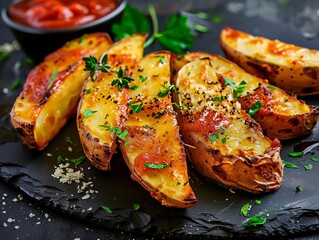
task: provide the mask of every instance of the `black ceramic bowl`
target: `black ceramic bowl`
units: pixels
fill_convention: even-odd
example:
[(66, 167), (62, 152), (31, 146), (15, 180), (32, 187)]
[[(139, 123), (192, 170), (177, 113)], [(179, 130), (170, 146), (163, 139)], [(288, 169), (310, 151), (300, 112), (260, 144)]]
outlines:
[(16, 39), (20, 45), (22, 50), (30, 57), (36, 62), (42, 61), (45, 56), (52, 52), (56, 50), (68, 41), (79, 37), (86, 33), (101, 32), (108, 32), (111, 36), (111, 25), (119, 19), (126, 5), (127, 0), (118, 0), (119, 5), (116, 9), (107, 15), (92, 22), (82, 25), (72, 27), (51, 29), (43, 29), (30, 27), (19, 24), (10, 19), (8, 12), (8, 7), (4, 7), (1, 12), (1, 14), (3, 21), (10, 29), (13, 33)]

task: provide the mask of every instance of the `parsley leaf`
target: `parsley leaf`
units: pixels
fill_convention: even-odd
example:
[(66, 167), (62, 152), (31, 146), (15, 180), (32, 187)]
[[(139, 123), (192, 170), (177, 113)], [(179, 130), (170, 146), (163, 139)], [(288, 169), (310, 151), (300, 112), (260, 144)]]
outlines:
[(97, 110), (94, 110), (86, 109), (85, 108), (83, 117), (86, 118), (87, 118), (97, 112)]
[(297, 169), (300, 168), (296, 165), (290, 162), (286, 161), (283, 160), (284, 167), (289, 168)]
[(80, 157), (75, 159), (70, 159), (71, 162), (76, 166), (77, 166), (84, 162), (86, 158), (83, 156)]
[(303, 156), (304, 153), (302, 152), (290, 152), (287, 154), (291, 157), (298, 157)]
[(113, 127), (105, 125), (99, 125), (99, 126), (104, 128), (109, 131), (113, 133), (121, 139), (125, 141), (128, 134), (128, 130), (125, 129), (124, 131), (120, 130), (122, 129), (118, 127)]
[(185, 52), (191, 48), (193, 44), (194, 40), (194, 36), (192, 35), (189, 27), (188, 26), (188, 18), (184, 16), (176, 14), (173, 14), (169, 19), (163, 31), (158, 34), (158, 40), (160, 44), (162, 47), (175, 53), (181, 54)]
[(248, 213), (250, 210), (252, 206), (252, 205), (248, 203), (246, 204), (241, 207), (240, 214), (245, 217), (247, 217)]
[(128, 4), (127, 3), (120, 22), (112, 25), (112, 31), (115, 35), (115, 39), (118, 40), (136, 33), (148, 33), (150, 30), (150, 24), (147, 18), (142, 12)]
[(248, 112), (248, 114), (252, 116), (258, 113), (261, 108), (262, 108), (262, 104), (260, 100), (256, 100), (258, 101), (256, 102), (249, 108), (247, 112)]
[(255, 216), (257, 215), (253, 216), (246, 221), (244, 222), (244, 226), (248, 226), (247, 227), (251, 226), (264, 225), (262, 224), (266, 223), (266, 218), (259, 216)]
[(105, 211), (111, 214), (112, 214), (112, 210), (108, 207), (103, 205), (100, 207)]
[(136, 203), (133, 203), (133, 210), (137, 211), (138, 210), (140, 209), (140, 204)]
[(148, 163), (144, 163), (144, 166), (152, 169), (162, 169), (170, 167), (166, 164), (162, 164)]
[(139, 113), (142, 109), (143, 103), (137, 104), (135, 104), (129, 103), (130, 108), (136, 113)]
[(52, 74), (50, 78), (49, 85), (48, 83), (47, 89), (50, 89), (54, 82), (56, 78), (58, 71), (58, 70), (56, 67)]
[(304, 169), (308, 171), (312, 170), (313, 167), (312, 164), (307, 164), (309, 165), (306, 165), (305, 164)]
[(160, 85), (166, 89), (164, 90), (159, 91), (157, 96), (161, 98), (163, 98), (168, 95), (171, 90), (174, 90), (172, 91), (177, 92), (177, 90), (174, 85), (167, 86), (163, 85)]

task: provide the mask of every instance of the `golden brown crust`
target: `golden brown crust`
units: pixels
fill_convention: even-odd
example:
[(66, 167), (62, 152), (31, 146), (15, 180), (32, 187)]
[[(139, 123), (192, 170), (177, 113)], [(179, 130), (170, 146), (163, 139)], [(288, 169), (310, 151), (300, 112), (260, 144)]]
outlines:
[[(183, 141), (190, 146), (187, 149), (188, 156), (196, 169), (203, 175), (220, 183), (228, 187), (240, 189), (254, 194), (264, 192), (275, 190), (280, 187), (283, 176), (283, 165), (280, 156), (281, 145), (277, 139), (271, 140), (263, 135), (261, 127), (243, 110), (236, 103), (227, 87), (223, 87), (221, 82), (217, 81), (217, 76), (209, 60), (196, 60), (185, 65), (180, 69), (175, 79), (175, 84), (180, 90), (179, 94), (175, 94), (175, 101), (182, 105), (183, 109), (178, 112), (178, 121), (181, 129)], [(190, 99), (197, 99), (197, 102), (191, 102)], [(198, 105), (194, 107), (191, 105)]]
[[(128, 88), (123, 88), (121, 92), (116, 85), (112, 87), (112, 81), (117, 78), (117, 74), (111, 72), (116, 72), (121, 69), (126, 71), (126, 76), (130, 76), (136, 64), (143, 54), (143, 46), (146, 36), (143, 34), (137, 34), (121, 40), (113, 44), (105, 53), (108, 57), (107, 65), (110, 65), (110, 72), (97, 72), (95, 76), (96, 82), (89, 78), (85, 82), (82, 92), (81, 98), (78, 105), (77, 118), (77, 126), (79, 133), (81, 143), (84, 151), (90, 162), (97, 168), (101, 170), (109, 170), (111, 167), (111, 159), (117, 148), (117, 135), (112, 131), (105, 129), (103, 126), (122, 129), (127, 116)], [(87, 117), (84, 117), (86, 111), (92, 111), (95, 113)]]
[(72, 116), (76, 113), (77, 103), (80, 97), (82, 86), (87, 74), (83, 72), (84, 65), (81, 58), (91, 54), (98, 57), (111, 45), (111, 39), (107, 34), (103, 33), (86, 34), (83, 38), (73, 40), (67, 43), (61, 48), (47, 56), (44, 61), (32, 69), (28, 75), (22, 91), (16, 100), (10, 114), (13, 125), (17, 130), (21, 138), (30, 148), (38, 150), (43, 150), (55, 136), (68, 120)]
[(264, 79), (268, 79), (273, 84), (285, 90), (286, 92), (299, 95), (311, 95), (319, 93), (319, 64), (318, 60), (319, 56), (319, 51), (305, 48), (282, 42), (261, 37), (255, 37), (246, 33), (227, 27), (225, 27), (220, 34), (220, 45), (226, 57), (240, 66), (248, 72)]
[[(258, 113), (252, 117), (257, 120), (268, 137), (283, 140), (299, 137), (310, 133), (314, 128), (318, 121), (318, 107), (308, 105), (304, 102), (297, 99), (289, 95), (279, 88), (269, 84), (268, 81), (257, 77), (246, 72), (234, 63), (220, 56), (210, 54), (203, 52), (193, 52), (187, 54), (181, 59), (176, 56), (175, 55), (172, 61), (172, 67), (175, 72), (187, 63), (199, 59), (209, 59), (215, 71), (224, 78), (230, 79), (237, 85), (244, 80), (246, 81), (245, 87), (239, 100), (244, 110), (249, 110), (250, 107), (259, 100), (263, 103)], [(283, 124), (277, 124), (279, 120)]]

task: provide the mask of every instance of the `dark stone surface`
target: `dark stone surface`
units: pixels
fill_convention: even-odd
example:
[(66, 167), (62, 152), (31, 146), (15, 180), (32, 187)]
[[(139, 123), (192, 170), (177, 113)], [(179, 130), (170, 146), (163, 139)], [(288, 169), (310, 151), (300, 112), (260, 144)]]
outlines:
[[(318, 125), (312, 134), (302, 138), (283, 142), (282, 159), (295, 163), (300, 169), (286, 169), (282, 186), (277, 192), (256, 196), (237, 191), (234, 193), (200, 176), (190, 167), (191, 184), (197, 196), (198, 202), (195, 207), (188, 209), (178, 209), (163, 207), (156, 201), (139, 185), (130, 179), (130, 174), (120, 154), (114, 156), (111, 172), (101, 172), (90, 166), (88, 161), (82, 165), (86, 181), (92, 181), (94, 185), (90, 189), (94, 190), (89, 199), (81, 199), (85, 194), (77, 192), (77, 184), (62, 184), (51, 176), (57, 163), (57, 156), (73, 158), (83, 155), (75, 125), (75, 120), (71, 119), (62, 131), (50, 144), (47, 149), (40, 153), (31, 151), (18, 139), (10, 123), (8, 115), (14, 100), (21, 89), (5, 94), (1, 89), (8, 88), (18, 78), (24, 79), (30, 68), (26, 63), (19, 69), (13, 68), (17, 61), (25, 62), (26, 56), (19, 51), (12, 54), (0, 69), (0, 169), (2, 206), (0, 214), (0, 232), (4, 233), (7, 239), (72, 239), (76, 238), (87, 239), (172, 238), (176, 239), (239, 238), (275, 237), (280, 238), (295, 237), (319, 232), (319, 188), (317, 188), (319, 163), (309, 161), (312, 156), (319, 157), (319, 153), (316, 148), (303, 157), (291, 159), (288, 155), (299, 142), (315, 141), (319, 139)], [(231, 1), (227, 1), (222, 4), (218, 1), (208, 9), (201, 9), (199, 4), (197, 10), (205, 10), (214, 16), (218, 14), (224, 19), (218, 24), (211, 20), (207, 23), (211, 30), (209, 33), (198, 35), (193, 50), (221, 54), (218, 43), (218, 34), (223, 26), (228, 26), (252, 33), (312, 48), (319, 47), (319, 39), (307, 40), (283, 21), (284, 16), (278, 16), (278, 22), (271, 21), (257, 14), (250, 16), (243, 10), (231, 13), (228, 8)], [(252, 206), (249, 217), (257, 214), (267, 218), (266, 224), (259, 227), (245, 228), (242, 223), (246, 219), (239, 214), (241, 206), (250, 202)], [(1, 42), (13, 41), (13, 37), (0, 23)], [(310, 103), (319, 105), (317, 96), (303, 99)], [(113, 210), (111, 215), (101, 208), (102, 204)], [(313, 171), (306, 171), (303, 166), (312, 163)], [(11, 201), (21, 193), (25, 196), (23, 200)], [(146, 53), (160, 48), (155, 43)], [(133, 203), (137, 203), (142, 207), (138, 210), (133, 210)], [(296, 186), (302, 186), (304, 191), (295, 193)], [(168, 17), (160, 14), (160, 24)], [(263, 200), (261, 205), (253, 204), (256, 199)], [(65, 142), (66, 137), (70, 137), (72, 144)], [(9, 218), (14, 218), (16, 222), (10, 223)], [(188, 1), (191, 9), (194, 1)], [(30, 213), (36, 213), (36, 217), (30, 217)], [(247, 5), (249, 1), (239, 1)], [(45, 213), (49, 213), (49, 218), (45, 217)], [(72, 146), (72, 153), (67, 149)]]

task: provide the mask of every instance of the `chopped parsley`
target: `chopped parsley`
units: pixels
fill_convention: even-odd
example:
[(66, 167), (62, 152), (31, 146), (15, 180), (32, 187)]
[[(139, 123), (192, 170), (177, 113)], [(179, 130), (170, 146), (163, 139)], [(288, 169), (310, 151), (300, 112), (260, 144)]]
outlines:
[(144, 163), (144, 166), (148, 168), (155, 169), (162, 169), (170, 167), (166, 164), (162, 164), (148, 163)]
[(259, 199), (256, 199), (255, 202), (256, 205), (259, 205), (263, 202)]
[(258, 101), (256, 102), (248, 109), (247, 113), (252, 116), (258, 113), (261, 108), (262, 108), (262, 104), (260, 100), (256, 100)]
[(312, 164), (307, 164), (309, 165), (306, 165), (305, 164), (304, 169), (308, 171), (312, 170), (313, 167)]
[(80, 165), (81, 164), (85, 161), (86, 158), (84, 156), (80, 156), (79, 158), (74, 159), (70, 159), (70, 163), (71, 162), (76, 166)]
[(112, 214), (112, 210), (108, 207), (103, 205), (100, 207), (105, 211), (111, 214)]
[(296, 186), (295, 192), (299, 192), (303, 191), (303, 188), (300, 186)]
[(96, 110), (85, 109), (84, 112), (83, 117), (86, 118), (90, 117), (92, 115), (98, 111)]
[(297, 169), (300, 168), (296, 165), (290, 162), (283, 160), (284, 167), (289, 168)]
[(139, 113), (142, 109), (143, 103), (137, 104), (135, 104), (129, 103), (130, 108), (136, 113)]
[(174, 85), (167, 86), (163, 85), (160, 85), (166, 89), (164, 90), (162, 90), (158, 92), (157, 96), (161, 98), (163, 98), (168, 95), (171, 90), (174, 90), (172, 91), (177, 92), (177, 90)]
[(245, 217), (247, 217), (248, 213), (250, 210), (252, 206), (252, 205), (248, 203), (246, 204), (241, 207), (240, 214)]
[(139, 78), (141, 82), (145, 82), (148, 78), (145, 76), (139, 75)]
[(126, 129), (123, 131), (122, 132), (121, 128), (117, 127), (113, 127), (105, 125), (98, 125), (103, 128), (104, 128), (109, 131), (113, 133), (121, 139), (125, 141), (128, 134), (128, 131)]
[(304, 153), (302, 152), (290, 152), (287, 154), (291, 157), (299, 157), (304, 155)]
[(49, 83), (47, 87), (47, 89), (50, 89), (56, 79), (58, 71), (58, 70), (56, 67), (52, 74), (50, 78)]
[(134, 85), (130, 87), (130, 90), (135, 90), (139, 88), (137, 85)]
[(267, 85), (267, 88), (272, 89), (277, 89), (277, 87), (273, 85), (269, 85), (268, 87)]
[(137, 211), (138, 210), (140, 209), (140, 204), (136, 203), (133, 203), (133, 210)]
[(315, 157), (311, 157), (310, 160), (314, 162), (319, 162), (319, 158)]
[(245, 221), (243, 224), (244, 224), (244, 226), (248, 227), (253, 226), (262, 225), (266, 223), (266, 218), (260, 216), (254, 215), (256, 216), (253, 216)]
[[(211, 136), (209, 138), (210, 141), (213, 142), (217, 140), (218, 138), (219, 140), (219, 134), (222, 134), (226, 132), (228, 132), (230, 131), (226, 129), (221, 127), (220, 130), (215, 133)], [(223, 144), (226, 143), (226, 138), (223, 138), (222, 141)]]
[(184, 108), (183, 107), (175, 102), (173, 102), (173, 104), (176, 108), (180, 110)]
[(161, 55), (157, 55), (159, 56), (155, 56), (155, 58), (159, 58), (159, 62), (162, 64), (163, 64), (167, 61), (165, 61), (165, 56)]

